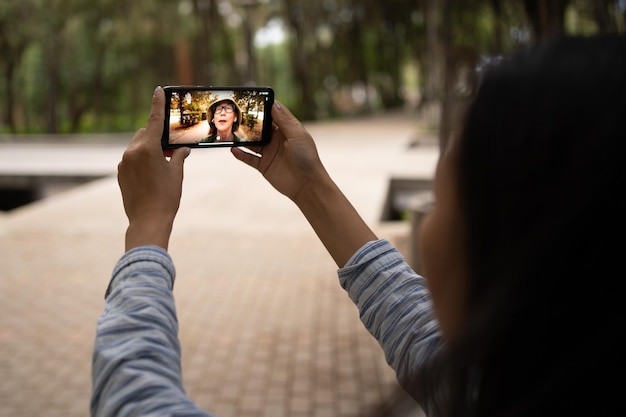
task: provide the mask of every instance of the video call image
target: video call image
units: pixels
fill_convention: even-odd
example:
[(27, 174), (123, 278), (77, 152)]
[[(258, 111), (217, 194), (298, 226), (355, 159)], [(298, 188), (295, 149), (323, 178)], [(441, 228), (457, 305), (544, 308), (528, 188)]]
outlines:
[(228, 143), (261, 141), (266, 97), (253, 90), (231, 91), (203, 90), (190, 90), (188, 91), (173, 91), (171, 96), (169, 118), (169, 144), (188, 144), (209, 145), (213, 143)]

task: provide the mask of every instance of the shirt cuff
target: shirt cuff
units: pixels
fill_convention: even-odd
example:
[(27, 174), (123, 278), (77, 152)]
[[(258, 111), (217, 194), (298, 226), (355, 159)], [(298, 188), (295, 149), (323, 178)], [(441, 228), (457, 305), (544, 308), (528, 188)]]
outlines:
[(130, 276), (141, 267), (138, 265), (145, 262), (154, 263), (165, 269), (170, 280), (170, 289), (173, 290), (175, 278), (175, 268), (172, 260), (168, 252), (159, 246), (147, 245), (134, 248), (126, 252), (117, 262), (113, 270), (112, 277), (105, 292), (104, 298), (107, 299), (110, 294), (118, 285), (122, 278)]
[(358, 265), (369, 260), (371, 258), (376, 257), (380, 254), (388, 251), (393, 248), (389, 241), (385, 239), (377, 239), (379, 240), (370, 241), (364, 244), (361, 248), (357, 250), (347, 262), (343, 268), (340, 268), (340, 270), (348, 269), (356, 265)]

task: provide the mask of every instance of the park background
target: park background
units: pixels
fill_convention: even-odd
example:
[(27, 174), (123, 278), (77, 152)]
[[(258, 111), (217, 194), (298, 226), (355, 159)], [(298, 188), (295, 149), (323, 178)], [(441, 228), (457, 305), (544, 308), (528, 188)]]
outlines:
[[(514, 50), (557, 34), (625, 33), (626, 0), (4, 0), (0, 0), (0, 365), (0, 416), (84, 417), (89, 414), (92, 355), (96, 324), (104, 305), (103, 297), (113, 266), (124, 250), (123, 238), (127, 223), (116, 179), (117, 165), (133, 132), (145, 125), (156, 84), (268, 85), (303, 122), (313, 137), (326, 169), (375, 232), (395, 244), (419, 273), (413, 238), (422, 208), (427, 212), (435, 164), (465, 105), (471, 100), (483, 66)], [(225, 149), (195, 150), (186, 161), (184, 191), (169, 248), (177, 269), (176, 293), (184, 384), (190, 400), (221, 417), (424, 417), (419, 408), (400, 387), (378, 344), (361, 325), (357, 310), (337, 283), (336, 266), (296, 206), (274, 190), (256, 171), (244, 166)]]
[(156, 85), (272, 85), (278, 97), (303, 121), (367, 115), (407, 106), (426, 116), (444, 139), (454, 128), (454, 120), (472, 94), (480, 68), (501, 55), (553, 35), (625, 32), (626, 0), (270, 0), (2, 0), (0, 10), (0, 134), (127, 132), (143, 127), (152, 91)]
[[(117, 165), (133, 131), (145, 125), (156, 84), (270, 85), (311, 132), (326, 169), (375, 232), (395, 244), (411, 262), (420, 195), (428, 203), (434, 169), (441, 147), (454, 129), (484, 66), (513, 50), (557, 34), (625, 33), (626, 0), (257, 0), (0, 0), (0, 289), (0, 416), (84, 417), (89, 414), (91, 360), (96, 324), (104, 305), (103, 294), (115, 263), (124, 250), (123, 237), (127, 224), (116, 178)], [(256, 172), (233, 158), (226, 148), (194, 151), (185, 163), (185, 188), (169, 249), (177, 266), (176, 300), (179, 318), (184, 385), (192, 401), (221, 417), (424, 417), (419, 408), (400, 388), (376, 341), (364, 330), (355, 307), (337, 283), (336, 266), (300, 212)]]

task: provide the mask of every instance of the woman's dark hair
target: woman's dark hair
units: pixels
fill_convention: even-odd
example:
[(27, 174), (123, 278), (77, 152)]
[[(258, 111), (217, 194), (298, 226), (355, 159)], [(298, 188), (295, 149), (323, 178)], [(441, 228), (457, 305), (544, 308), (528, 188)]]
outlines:
[(239, 127), (241, 123), (241, 111), (239, 107), (234, 100), (225, 98), (225, 99), (217, 101), (210, 106), (208, 110), (207, 118), (209, 122), (210, 129), (209, 130), (209, 136), (213, 135), (217, 131), (213, 120), (217, 106), (222, 103), (229, 103), (233, 105), (236, 117), (234, 122), (232, 125), (231, 131), (233, 134), (238, 131)]
[(626, 404), (620, 395), (625, 373), (626, 327), (622, 292), (626, 205), (626, 37), (615, 35), (554, 38), (505, 60), (485, 73), (466, 118), (458, 144), (457, 181), (466, 240), (468, 289), (464, 330), (430, 372), (440, 382), (426, 389), (445, 393), (445, 415), (507, 416), (552, 415), (625, 415)]

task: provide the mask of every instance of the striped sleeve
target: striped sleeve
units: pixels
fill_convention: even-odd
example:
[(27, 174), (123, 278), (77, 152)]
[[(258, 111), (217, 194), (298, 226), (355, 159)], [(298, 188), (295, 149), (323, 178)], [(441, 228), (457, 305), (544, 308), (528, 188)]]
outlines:
[(383, 239), (369, 242), (356, 252), (344, 267), (338, 270), (340, 283), (359, 310), (361, 320), (369, 332), (376, 338), (383, 349), (387, 362), (395, 371), (399, 382), (403, 385), (417, 382), (413, 379), (417, 371), (429, 361), (441, 346), (441, 339), (438, 325), (434, 317), (431, 300), (424, 278), (413, 271), (401, 255), (388, 241)]
[(98, 322), (92, 364), (91, 417), (158, 416), (193, 416), (211, 417), (189, 400), (182, 385), (181, 364), (181, 351), (178, 336), (178, 326), (172, 289), (175, 277), (175, 270), (171, 259), (165, 250), (154, 246), (147, 246), (129, 250), (118, 262), (114, 269), (104, 310)]

